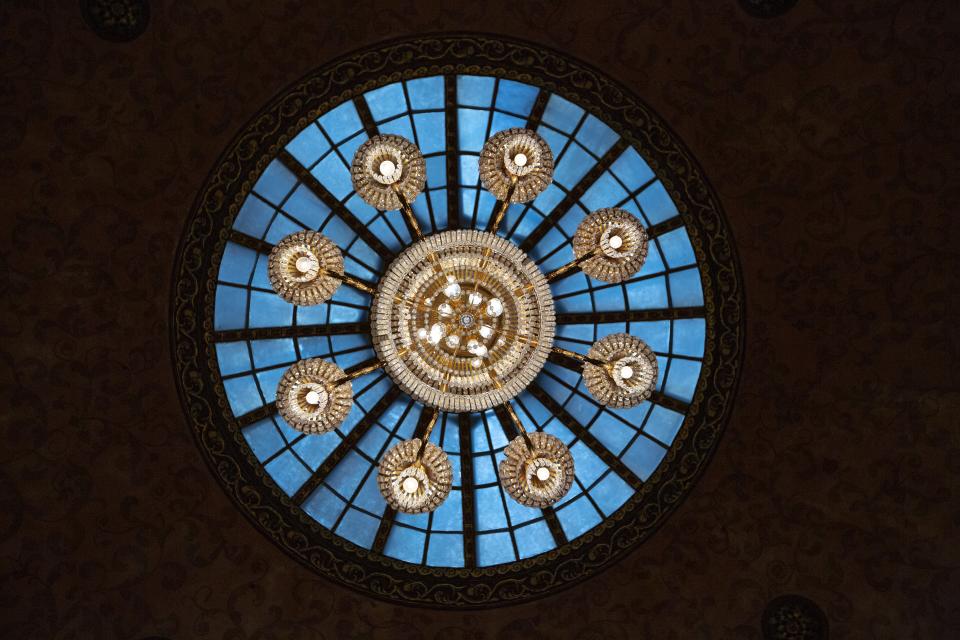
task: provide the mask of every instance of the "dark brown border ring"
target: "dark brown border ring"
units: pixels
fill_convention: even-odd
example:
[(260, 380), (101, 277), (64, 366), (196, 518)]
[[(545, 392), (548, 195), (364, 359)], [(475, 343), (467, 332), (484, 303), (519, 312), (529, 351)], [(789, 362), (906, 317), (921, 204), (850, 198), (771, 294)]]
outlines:
[[(432, 607), (479, 608), (526, 601), (572, 585), (612, 565), (649, 537), (681, 502), (710, 460), (728, 419), (738, 384), (744, 345), (744, 291), (733, 239), (716, 195), (689, 151), (656, 113), (624, 87), (592, 67), (554, 51), (521, 41), (480, 34), (444, 34), (387, 42), (335, 60), (287, 87), (248, 123), (219, 158), (196, 199), (181, 239), (174, 267), (171, 301), (171, 348), (181, 402), (195, 438), (210, 469), (244, 515), (273, 542), (302, 564), (338, 583), (391, 602)], [(492, 75), (536, 85), (581, 105), (608, 124), (640, 151), (676, 203), (695, 251), (703, 286), (707, 331), (701, 375), (681, 429), (657, 471), (627, 503), (593, 530), (553, 551), (510, 564), (486, 568), (462, 569), (416, 566), (358, 547), (323, 528), (278, 489), (248, 448), (231, 414), (220, 377), (213, 342), (213, 310), (217, 273), (229, 231), (242, 202), (264, 168), (302, 127), (334, 106), (386, 83), (430, 75), (460, 73)]]

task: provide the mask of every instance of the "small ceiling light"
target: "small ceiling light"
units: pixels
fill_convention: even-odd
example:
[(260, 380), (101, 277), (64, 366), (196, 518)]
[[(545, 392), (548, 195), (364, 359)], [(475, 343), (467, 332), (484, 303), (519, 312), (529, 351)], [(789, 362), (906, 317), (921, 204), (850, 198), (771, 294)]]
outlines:
[(557, 502), (570, 490), (574, 479), (574, 462), (568, 448), (555, 436), (539, 431), (527, 432), (511, 406), (506, 403), (505, 407), (520, 432), (504, 449), (504, 457), (499, 466), (499, 477), (504, 488), (510, 496), (520, 504), (535, 508), (544, 508)]
[(379, 466), (377, 480), (380, 491), (390, 507), (400, 512), (413, 514), (432, 511), (441, 505), (449, 494), (452, 483), (452, 468), (446, 453), (428, 440), (438, 417), (438, 412), (434, 410), (422, 438), (415, 438), (397, 444), (386, 453)]
[(277, 388), (276, 399), (277, 410), (286, 423), (296, 430), (311, 434), (327, 433), (340, 425), (351, 409), (353, 402), (352, 386), (349, 381), (342, 382), (347, 376), (337, 365), (318, 358), (297, 361), (283, 374)]
[(402, 210), (415, 239), (422, 237), (421, 231), (412, 210), (411, 205), (424, 188), (426, 179), (425, 161), (418, 147), (402, 136), (391, 134), (373, 136), (361, 145), (355, 154), (351, 168), (351, 178), (355, 190), (366, 203), (380, 210)]
[(576, 257), (581, 261), (580, 268), (588, 276), (607, 282), (621, 282), (636, 274), (642, 267), (648, 254), (648, 236), (640, 221), (627, 211), (617, 208), (605, 208), (592, 212), (578, 226), (573, 239), (573, 247)]
[(608, 335), (596, 342), (588, 352), (583, 367), (584, 382), (588, 390), (599, 403), (616, 408), (632, 407), (649, 398), (655, 388), (658, 374), (658, 366), (655, 354), (640, 338), (623, 333)]
[(300, 231), (287, 236), (274, 246), (269, 255), (267, 271), (271, 286), (281, 298), (290, 303), (302, 306), (309, 306), (323, 303), (331, 297), (340, 284), (344, 270), (343, 258), (339, 248), (322, 234), (312, 231)]

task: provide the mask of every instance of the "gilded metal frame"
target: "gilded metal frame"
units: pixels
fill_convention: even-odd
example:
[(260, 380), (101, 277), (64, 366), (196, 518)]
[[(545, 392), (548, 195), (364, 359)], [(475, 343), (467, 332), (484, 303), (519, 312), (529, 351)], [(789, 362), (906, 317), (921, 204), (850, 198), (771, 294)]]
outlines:
[[(337, 59), (288, 86), (245, 126), (221, 155), (194, 202), (175, 260), (171, 300), (171, 349), (181, 401), (194, 437), (214, 475), (247, 518), (285, 552), (323, 576), (372, 596), (410, 605), (475, 608), (521, 602), (573, 585), (616, 562), (650, 536), (679, 505), (712, 456), (730, 414), (739, 379), (744, 343), (744, 292), (733, 239), (717, 197), (689, 151), (658, 115), (621, 85), (594, 68), (537, 45), (485, 34), (430, 35), (386, 43)], [(460, 73), (491, 75), (526, 82), (568, 98), (594, 113), (639, 149), (675, 201), (694, 247), (703, 288), (707, 334), (701, 375), (680, 432), (657, 470), (619, 510), (586, 534), (547, 553), (509, 564), (486, 568), (454, 569), (411, 565), (352, 544), (320, 526), (274, 484), (248, 448), (227, 402), (215, 355), (213, 311), (217, 273), (234, 218), (256, 179), (296, 132), (328, 110), (371, 89), (403, 79)]]

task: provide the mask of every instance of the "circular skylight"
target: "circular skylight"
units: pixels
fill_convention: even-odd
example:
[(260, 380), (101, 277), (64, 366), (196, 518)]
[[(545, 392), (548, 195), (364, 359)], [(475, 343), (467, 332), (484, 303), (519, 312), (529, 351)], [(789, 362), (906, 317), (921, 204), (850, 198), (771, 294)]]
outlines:
[[(588, 576), (642, 542), (678, 504), (711, 455), (726, 419), (737, 379), (742, 338), (741, 288), (732, 242), (716, 198), (685, 148), (649, 108), (594, 70), (545, 50), (483, 38), (449, 37), (400, 42), (320, 69), (278, 96), (230, 145), (200, 194), (181, 246), (173, 300), (176, 367), (186, 412), (215, 474), (249, 519), (290, 554), (324, 575), (377, 596), (421, 604), (482, 606), (537, 596)], [(475, 283), (422, 278), (417, 292), (393, 292), (376, 307), (393, 314), (392, 299), (423, 293), (437, 322), (402, 328), (430, 345), (416, 371), (426, 370), (468, 343), (482, 368), (494, 345), (504, 345), (496, 357), (509, 358), (518, 330), (517, 305), (544, 310), (543, 317), (522, 316), (537, 332), (549, 330), (557, 350), (546, 362), (511, 361), (502, 399), (477, 395), (470, 406), (455, 405), (403, 371), (376, 369), (352, 379), (353, 406), (338, 428), (304, 433), (285, 422), (277, 408), (277, 391), (285, 372), (299, 361), (327, 360), (349, 374), (397, 346), (373, 341), (370, 310), (375, 298), (361, 284), (381, 282), (396, 257), (419, 246), (401, 212), (376, 210), (355, 193), (349, 166), (359, 147), (375, 135), (397, 134), (419, 147), (425, 161), (426, 185), (411, 205), (427, 245), (470, 231), (482, 237), (498, 204), (481, 183), (481, 152), (487, 139), (507, 129), (534, 130), (547, 142), (555, 164), (553, 181), (528, 203), (511, 201), (498, 228), (499, 261), (478, 265), (533, 282), (580, 256), (573, 235), (589, 213), (616, 206), (638, 218), (644, 228), (597, 228), (596, 250), (578, 271), (552, 281), (544, 298)], [(378, 485), (377, 465), (395, 445), (422, 436), (434, 406), (441, 409), (429, 440), (451, 463), (450, 494), (431, 512), (409, 515), (388, 506)], [(299, 307), (295, 293), (279, 296), (268, 272), (271, 249), (282, 240), (303, 230), (320, 232), (342, 251), (341, 271), (359, 280), (360, 289), (319, 279), (326, 302)], [(497, 471), (517, 433), (512, 410), (541, 447), (564, 444), (572, 455), (573, 484), (557, 503), (541, 508), (521, 505), (500, 482)], [(627, 393), (657, 377), (654, 392), (629, 409), (601, 405), (587, 388), (582, 360), (596, 343), (613, 334), (630, 334), (655, 355), (656, 365), (638, 356), (619, 367), (613, 380)], [(323, 268), (323, 248), (298, 239), (283, 255), (287, 287)], [(605, 282), (603, 257), (645, 251), (642, 269), (621, 282)], [(308, 420), (326, 398), (320, 384), (289, 400)], [(504, 152), (520, 171), (545, 150), (520, 142)], [(388, 180), (407, 160), (372, 152), (371, 166)], [(416, 492), (416, 478), (397, 477), (397, 491)], [(537, 268), (526, 274), (510, 253), (532, 258)], [(539, 466), (533, 480), (549, 482), (552, 467)], [(406, 269), (429, 271), (426, 254)]]

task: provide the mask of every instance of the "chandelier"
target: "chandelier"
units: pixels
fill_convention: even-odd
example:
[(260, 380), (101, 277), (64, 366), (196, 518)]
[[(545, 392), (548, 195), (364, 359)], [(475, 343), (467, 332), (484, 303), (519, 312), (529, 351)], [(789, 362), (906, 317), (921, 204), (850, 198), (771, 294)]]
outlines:
[(510, 403), (534, 380), (552, 353), (579, 361), (585, 386), (597, 402), (614, 409), (633, 407), (650, 397), (656, 385), (658, 369), (655, 353), (639, 338), (621, 332), (596, 341), (585, 355), (554, 346), (555, 316), (551, 283), (578, 272), (610, 284), (625, 281), (640, 270), (647, 256), (648, 235), (638, 218), (619, 208), (600, 208), (585, 217), (574, 232), (571, 261), (546, 274), (518, 246), (497, 233), (509, 204), (533, 201), (552, 182), (554, 157), (546, 141), (531, 130), (512, 128), (496, 133), (484, 144), (479, 161), (480, 182), (498, 201), (487, 228), (450, 230), (424, 236), (410, 206), (426, 186), (425, 160), (416, 145), (399, 135), (377, 135), (358, 148), (350, 168), (354, 188), (364, 201), (380, 210), (401, 210), (413, 242), (393, 260), (378, 283), (371, 283), (345, 272), (342, 251), (328, 238), (315, 231), (299, 231), (283, 238), (269, 253), (268, 274), (273, 289), (284, 301), (303, 306), (323, 304), (344, 284), (371, 295), (370, 330), (377, 361), (346, 371), (321, 357), (299, 360), (281, 375), (275, 400), (279, 414), (292, 428), (311, 435), (333, 431), (345, 420), (353, 405), (352, 381), (381, 367), (402, 390), (430, 410), (423, 435), (401, 442), (386, 452), (379, 464), (377, 484), (390, 508), (410, 514), (434, 511), (452, 490), (452, 467), (443, 449), (429, 441), (440, 411), (467, 413), (502, 407), (519, 433), (506, 447), (498, 468), (499, 480), (512, 499), (525, 506), (541, 508), (557, 503), (571, 488), (575, 472), (572, 454), (557, 437), (540, 431), (528, 431)]

